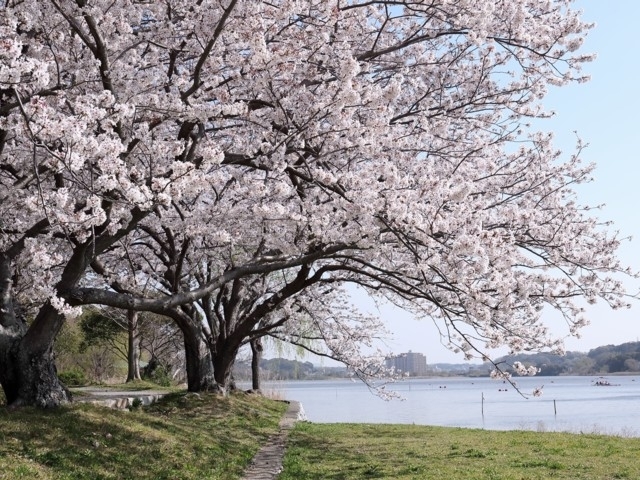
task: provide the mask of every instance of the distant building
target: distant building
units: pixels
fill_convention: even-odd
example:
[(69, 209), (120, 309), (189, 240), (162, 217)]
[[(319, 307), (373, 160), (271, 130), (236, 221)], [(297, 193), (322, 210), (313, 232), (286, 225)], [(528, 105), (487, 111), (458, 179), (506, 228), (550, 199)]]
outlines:
[(413, 376), (425, 376), (427, 373), (427, 367), (426, 356), (420, 353), (413, 352), (409, 351), (409, 352), (386, 358), (386, 364), (387, 368), (392, 368), (399, 372)]

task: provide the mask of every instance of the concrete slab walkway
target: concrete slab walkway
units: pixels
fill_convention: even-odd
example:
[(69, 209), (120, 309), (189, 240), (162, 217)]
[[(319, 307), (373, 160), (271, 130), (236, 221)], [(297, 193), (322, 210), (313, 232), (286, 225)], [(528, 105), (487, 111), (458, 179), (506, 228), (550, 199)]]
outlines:
[(278, 433), (269, 438), (265, 445), (260, 449), (245, 472), (241, 480), (275, 480), (282, 470), (282, 462), (286, 447), (287, 438), (290, 431), (298, 420), (306, 420), (301, 403), (294, 401), (290, 401), (288, 408), (280, 423), (280, 428)]
[(122, 391), (97, 387), (79, 387), (71, 390), (83, 392), (84, 396), (76, 395), (72, 401), (80, 403), (90, 403), (103, 406), (110, 408), (125, 409), (133, 405), (134, 401), (138, 401), (140, 405), (148, 405), (158, 400), (168, 393), (167, 391), (158, 390)]

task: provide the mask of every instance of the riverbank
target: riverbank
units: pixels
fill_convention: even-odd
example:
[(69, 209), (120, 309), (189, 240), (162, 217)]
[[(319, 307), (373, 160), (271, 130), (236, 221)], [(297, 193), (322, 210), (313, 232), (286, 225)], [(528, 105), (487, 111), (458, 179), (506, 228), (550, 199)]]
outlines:
[(501, 431), (408, 425), (368, 424), (320, 424), (298, 422), (285, 441), (277, 434), (287, 404), (257, 396), (239, 393), (227, 397), (179, 392), (169, 394), (156, 404), (131, 410), (115, 410), (86, 404), (45, 411), (32, 409), (0, 410), (0, 477), (6, 480), (28, 479), (51, 480), (111, 480), (128, 478), (170, 480), (239, 480), (245, 472), (260, 448), (280, 440), (287, 449), (280, 480), (330, 479), (359, 480), (371, 478), (400, 480), (417, 479), (505, 480), (520, 479), (640, 479), (640, 466), (637, 462), (640, 439), (589, 433), (575, 434), (545, 432)]

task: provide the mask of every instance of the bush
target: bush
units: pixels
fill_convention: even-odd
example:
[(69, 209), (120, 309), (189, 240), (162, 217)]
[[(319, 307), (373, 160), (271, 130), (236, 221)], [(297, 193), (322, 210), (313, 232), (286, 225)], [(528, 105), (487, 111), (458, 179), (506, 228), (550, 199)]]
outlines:
[(142, 369), (141, 374), (142, 378), (161, 386), (168, 387), (172, 385), (171, 371), (171, 367), (164, 362), (158, 360), (157, 358), (153, 357), (146, 366)]
[(165, 387), (171, 386), (172, 382), (170, 370), (167, 366), (163, 364), (154, 370), (150, 378), (151, 381), (156, 384)]
[(63, 372), (59, 373), (58, 377), (65, 385), (70, 387), (86, 385), (88, 383), (84, 373), (81, 369), (77, 368), (72, 368)]
[(134, 399), (129, 407), (130, 412), (131, 411), (138, 410), (142, 407), (143, 404), (140, 398), (134, 398)]

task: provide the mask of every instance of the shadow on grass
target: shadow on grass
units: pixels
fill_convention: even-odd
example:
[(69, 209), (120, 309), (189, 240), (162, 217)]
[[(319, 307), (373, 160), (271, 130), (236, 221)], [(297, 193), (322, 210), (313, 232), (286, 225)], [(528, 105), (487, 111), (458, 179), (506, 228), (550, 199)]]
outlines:
[(51, 411), (44, 411), (27, 408), (15, 411), (0, 409), (0, 470), (8, 480), (16, 478), (63, 479), (194, 479), (213, 478), (227, 479), (238, 478), (262, 442), (276, 430), (284, 408), (278, 403), (256, 397), (246, 398), (241, 396), (224, 399), (213, 395), (194, 396), (190, 398), (184, 394), (172, 394), (167, 399), (149, 408), (136, 411), (120, 411), (87, 405), (76, 405)]

